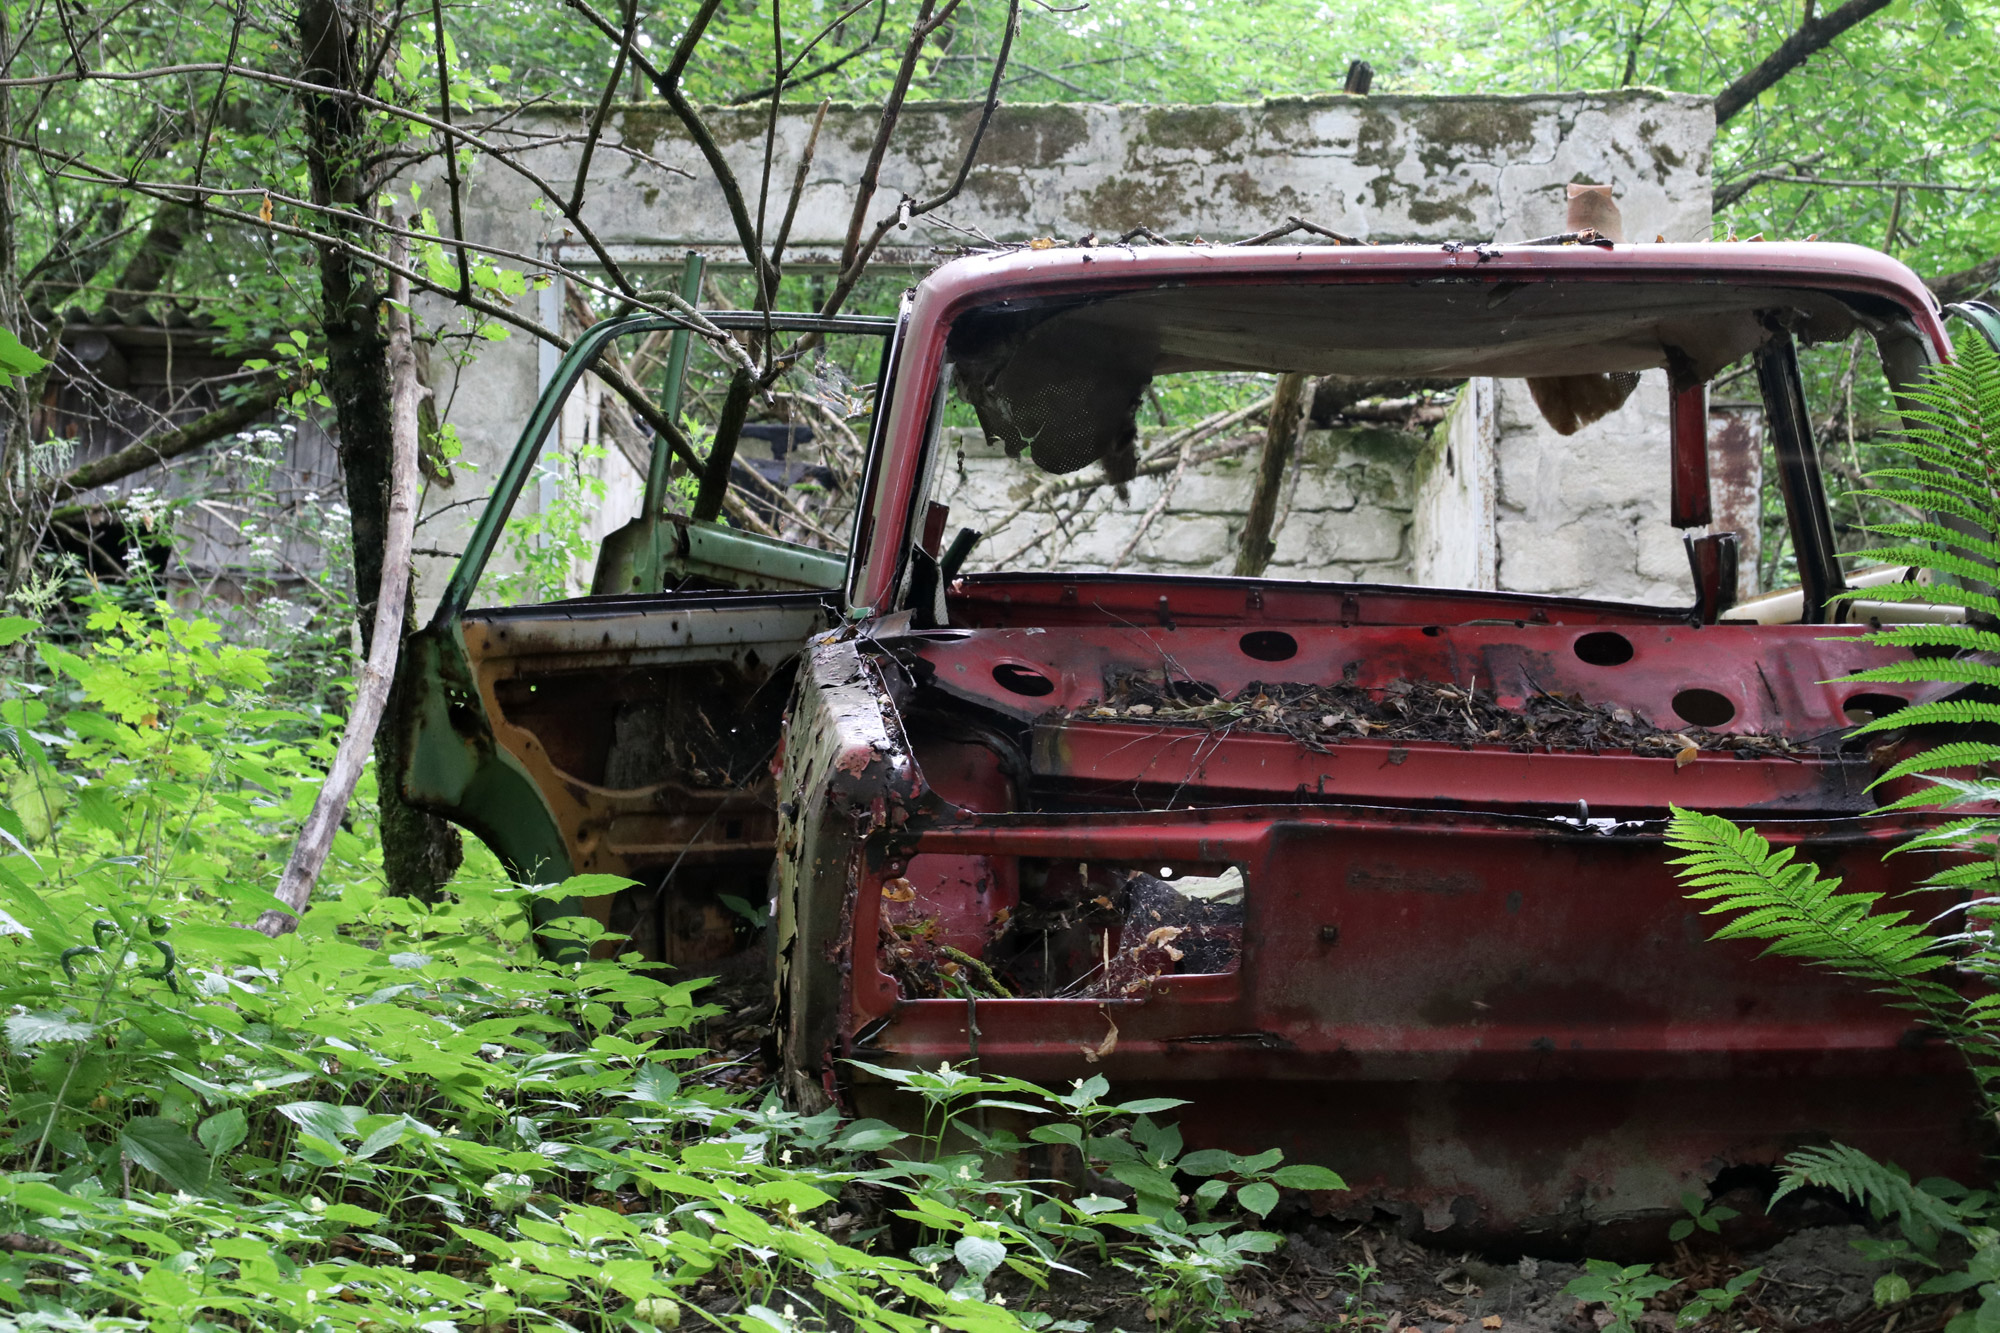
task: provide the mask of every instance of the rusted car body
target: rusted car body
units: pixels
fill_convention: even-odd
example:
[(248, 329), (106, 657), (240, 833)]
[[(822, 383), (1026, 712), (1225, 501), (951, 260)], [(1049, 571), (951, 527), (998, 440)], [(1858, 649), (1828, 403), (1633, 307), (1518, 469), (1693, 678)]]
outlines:
[[(1940, 311), (1907, 269), (1854, 246), (1626, 245), (1060, 249), (954, 261), (929, 276), (877, 334), (886, 342), (869, 458), (846, 558), (645, 514), (657, 559), (638, 590), (525, 608), (471, 610), (472, 587), (548, 423), (531, 424), (493, 510), (405, 671), (409, 795), (481, 834), (524, 880), (613, 872), (640, 886), (578, 906), (652, 956), (694, 969), (740, 942), (716, 895), (770, 896), (780, 1044), (791, 1097), (894, 1118), (891, 1094), (848, 1064), (965, 1062), (1054, 1084), (1102, 1072), (1124, 1093), (1183, 1096), (1186, 1141), (1332, 1165), (1354, 1190), (1316, 1205), (1350, 1214), (1380, 1207), (1447, 1235), (1556, 1234), (1679, 1210), (1679, 1198), (1831, 1137), (1924, 1172), (1970, 1170), (1979, 1147), (1963, 1070), (1912, 1018), (1835, 976), (1723, 942), (1679, 892), (1661, 836), (1670, 804), (1733, 815), (1861, 888), (1893, 892), (1927, 872), (1916, 856), (1883, 860), (1915, 816), (1877, 817), (1868, 783), (1913, 742), (1844, 744), (1853, 716), (1932, 695), (1828, 683), (1902, 654), (1866, 644), (1830, 596), (1845, 586), (1796, 367), (1798, 342), (1864, 335), (1897, 385), (1950, 351)], [(1698, 533), (1709, 522), (1705, 386), (1732, 362), (1755, 366), (1802, 585), (1789, 615), (1734, 616), (1730, 538), (1691, 537), (1694, 604), (1667, 607), (1476, 589), (1069, 570), (969, 572), (935, 499), (947, 385), (969, 381), (981, 422), (1032, 418), (1036, 388), (1008, 369), (1049, 365), (1073, 397), (1027, 424), (1033, 449), (1130, 413), (1130, 384), (1204, 365), (1328, 375), (1535, 376), (1670, 371), (1673, 408), (1671, 523)], [(1330, 725), (1416, 693), (1474, 728), (1426, 741)], [(1585, 744), (1538, 741), (1534, 720), (1554, 700), (1639, 729)], [(673, 740), (721, 715), (735, 738), (704, 762)]]

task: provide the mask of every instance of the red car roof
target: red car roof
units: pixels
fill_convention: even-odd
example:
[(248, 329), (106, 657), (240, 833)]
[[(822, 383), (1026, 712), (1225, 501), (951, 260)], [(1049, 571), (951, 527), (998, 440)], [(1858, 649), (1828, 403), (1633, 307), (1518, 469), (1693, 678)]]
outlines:
[(1476, 245), (1472, 243), (1365, 246), (1332, 245), (1243, 247), (1221, 244), (1060, 247), (973, 256), (948, 262), (926, 277), (917, 289), (915, 318), (949, 319), (965, 307), (1013, 297), (1152, 285), (1164, 281), (1266, 281), (1305, 278), (1382, 282), (1473, 271), (1482, 276), (1520, 278), (1524, 273), (1580, 279), (1684, 281), (1752, 281), (1865, 293), (1887, 298), (1907, 308), (1938, 347), (1945, 347), (1937, 302), (1923, 282), (1901, 262), (1864, 246), (1824, 242), (1714, 242), (1598, 245)]

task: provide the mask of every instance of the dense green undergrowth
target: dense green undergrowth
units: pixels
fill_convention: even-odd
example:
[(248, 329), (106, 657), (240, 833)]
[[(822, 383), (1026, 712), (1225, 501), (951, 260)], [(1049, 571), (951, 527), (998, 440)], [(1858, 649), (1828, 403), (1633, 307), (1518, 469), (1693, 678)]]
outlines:
[[(0, 1329), (646, 1330), (710, 1324), (755, 1333), (849, 1327), (917, 1332), (1081, 1327), (999, 1296), (996, 1278), (1031, 1292), (1075, 1265), (1130, 1270), (1159, 1326), (1202, 1327), (1234, 1308), (1228, 1282), (1277, 1241), (1257, 1224), (1278, 1202), (1278, 1187), (1337, 1188), (1331, 1171), (1183, 1149), (1164, 1100), (1109, 1105), (1101, 1078), (1058, 1093), (968, 1070), (879, 1071), (906, 1085), (918, 1133), (785, 1110), (768, 1092), (728, 1092), (692, 1032), (707, 1015), (702, 978), (663, 974), (629, 958), (553, 963), (537, 954), (525, 927), (532, 896), (476, 855), (439, 906), (384, 895), (365, 824), (343, 833), (300, 932), (272, 940), (237, 925), (260, 912), (317, 783), (338, 719), (273, 703), (269, 657), (228, 641), (216, 626), (101, 597), (92, 605), (83, 642), (42, 642), (28, 619), (2, 620), (0, 876), (0, 1096)], [(1005, 1174), (1033, 1151), (1089, 1166), (1100, 1193)]]

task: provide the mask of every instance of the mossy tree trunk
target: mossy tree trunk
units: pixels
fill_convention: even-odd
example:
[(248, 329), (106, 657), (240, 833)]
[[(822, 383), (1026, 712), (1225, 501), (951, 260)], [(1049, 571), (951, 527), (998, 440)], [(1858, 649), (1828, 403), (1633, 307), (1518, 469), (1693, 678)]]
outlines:
[[(359, 253), (367, 234), (361, 226), (333, 219), (325, 225), (356, 248), (323, 242), (317, 249), (326, 368), (321, 381), (334, 407), (351, 522), (356, 608), (365, 659), (371, 648), (387, 530), (393, 456), (387, 333), (382, 313), (385, 294)], [(462, 844), (454, 827), (405, 803), (399, 786), (403, 758), (397, 698), (392, 695), (375, 747), (384, 869), (391, 892), (433, 901), (462, 859)], [(357, 212), (371, 207), (378, 183), (362, 170), (370, 147), (365, 109), (352, 100), (328, 96), (301, 96), (307, 163), (315, 202)], [(356, 11), (331, 0), (305, 0), (299, 11), (299, 43), (306, 82), (366, 93), (359, 35), (346, 16)]]

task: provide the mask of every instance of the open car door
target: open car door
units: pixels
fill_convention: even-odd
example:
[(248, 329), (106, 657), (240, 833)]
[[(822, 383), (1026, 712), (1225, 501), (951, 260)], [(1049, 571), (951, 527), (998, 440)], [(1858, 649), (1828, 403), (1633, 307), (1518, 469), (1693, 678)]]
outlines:
[[(509, 458), (429, 625), (406, 646), (395, 692), (402, 788), (409, 801), (480, 836), (520, 883), (552, 884), (583, 873), (621, 876), (637, 887), (544, 908), (540, 918), (584, 915), (659, 962), (696, 963), (735, 953), (744, 918), (763, 902), (777, 824), (771, 772), (794, 664), (807, 638), (836, 624), (848, 560), (837, 539), (852, 501), (852, 471), (791, 458), (738, 458), (732, 473), (732, 523), (697, 522), (669, 512), (674, 490), (667, 443), (655, 438), (638, 517), (605, 537), (587, 595), (509, 606), (479, 605), (481, 578), (571, 396), (615, 339), (644, 338), (665, 354), (666, 384), (656, 401), (673, 421), (690, 333), (674, 319), (635, 315), (593, 324), (564, 356)], [(753, 317), (755, 330), (805, 330), (873, 339), (886, 357), (893, 319)], [(829, 417), (849, 446), (845, 461), (857, 464), (865, 440)], [(753, 530), (808, 532), (817, 545)], [(627, 410), (607, 391), (594, 410)], [(633, 379), (638, 354), (617, 363)]]

